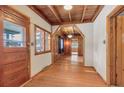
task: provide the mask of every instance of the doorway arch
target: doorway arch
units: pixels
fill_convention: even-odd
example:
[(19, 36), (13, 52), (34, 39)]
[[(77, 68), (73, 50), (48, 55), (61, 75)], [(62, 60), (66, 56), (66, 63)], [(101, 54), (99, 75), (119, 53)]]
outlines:
[[(69, 26), (68, 25), (59, 25), (54, 32), (51, 33), (51, 43), (52, 41), (51, 45), (51, 49), (52, 59), (52, 63), (56, 62), (55, 55), (55, 51), (56, 53), (55, 48), (55, 41), (56, 33), (58, 33), (62, 27)], [(72, 26), (76, 28), (78, 30), (76, 30), (80, 35), (82, 37), (83, 41), (82, 44), (83, 42), (83, 50), (82, 48), (83, 52), (83, 58), (82, 58), (83, 60), (83, 64), (85, 64), (85, 36), (79, 28), (74, 24), (69, 24), (70, 27), (71, 26)]]

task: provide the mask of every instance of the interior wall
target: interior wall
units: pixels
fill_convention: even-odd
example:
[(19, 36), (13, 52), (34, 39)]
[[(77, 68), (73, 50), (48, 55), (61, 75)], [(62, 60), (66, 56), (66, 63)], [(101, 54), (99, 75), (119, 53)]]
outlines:
[[(83, 24), (76, 24), (77, 27), (81, 30), (85, 37), (84, 40), (85, 38), (84, 42), (85, 40), (85, 47), (84, 45), (85, 48), (85, 52), (84, 50), (85, 55), (84, 59), (85, 57), (85, 64), (83, 65), (88, 66), (93, 66), (93, 24), (91, 23), (85, 23)], [(56, 26), (52, 26), (52, 32), (57, 31), (55, 30), (59, 27), (57, 24)]]
[[(35, 42), (34, 35), (35, 34), (34, 31), (34, 24), (35, 24), (49, 31), (50, 33), (51, 31), (51, 25), (49, 24), (34, 12), (29, 8), (28, 7), (23, 5), (24, 6), (20, 5), (16, 5), (11, 6), (11, 7), (23, 14), (29, 17), (30, 19), (30, 40), (33, 44)], [(39, 72), (45, 67), (51, 64), (51, 53), (47, 53), (39, 55), (35, 55), (35, 47), (34, 45), (30, 47), (31, 55), (30, 53), (31, 57), (30, 56), (31, 60), (31, 77), (38, 73)]]
[(85, 40), (84, 44), (85, 42), (84, 50), (85, 56), (84, 54), (85, 58), (84, 56), (85, 60), (85, 64), (83, 65), (88, 66), (93, 66), (93, 24), (91, 23), (84, 23), (82, 24), (76, 24), (77, 27), (81, 30), (85, 37), (84, 40), (85, 38), (84, 42)]
[[(106, 5), (101, 12), (96, 19), (93, 24), (93, 43), (94, 47), (93, 51), (94, 59), (93, 64), (98, 73), (102, 76), (102, 77), (106, 82), (106, 76), (107, 78), (106, 73), (106, 41), (107, 43), (106, 39), (107, 41), (106, 32), (106, 19), (107, 15), (117, 6), (111, 5)], [(105, 45), (104, 43), (105, 40)]]

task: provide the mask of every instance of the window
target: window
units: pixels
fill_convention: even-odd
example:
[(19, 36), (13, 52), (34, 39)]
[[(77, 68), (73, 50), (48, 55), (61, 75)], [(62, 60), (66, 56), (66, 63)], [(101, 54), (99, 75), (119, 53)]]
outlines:
[(6, 20), (3, 21), (4, 25), (4, 34), (3, 32), (4, 36), (3, 34), (4, 43), (4, 47), (24, 47), (25, 45), (25, 35), (24, 37), (25, 33), (25, 28), (23, 26), (19, 25), (16, 24)]
[(50, 33), (43, 29), (38, 26), (35, 25), (35, 31), (36, 29), (35, 34), (35, 48), (36, 46), (35, 50), (35, 54), (38, 54), (48, 52), (50, 51)]
[(45, 32), (45, 51), (49, 51), (50, 49), (50, 34), (47, 32)]
[(64, 51), (64, 40), (60, 35), (58, 38), (58, 53), (63, 53)]
[(78, 40), (76, 39), (72, 39), (72, 48), (78, 48)]

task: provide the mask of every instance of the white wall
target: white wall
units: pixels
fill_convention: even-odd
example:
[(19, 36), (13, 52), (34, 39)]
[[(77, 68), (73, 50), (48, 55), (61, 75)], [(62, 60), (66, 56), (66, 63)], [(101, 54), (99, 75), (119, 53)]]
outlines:
[[(84, 24), (76, 24), (77, 27), (81, 30), (85, 37), (85, 66), (93, 66), (93, 24), (91, 23), (86, 23)], [(58, 27), (59, 26), (52, 26), (52, 31), (54, 32)]]
[[(11, 6), (11, 7), (25, 15), (29, 17), (30, 19), (31, 24), (30, 25), (30, 38), (31, 42), (35, 43), (34, 42), (35, 39), (34, 38), (34, 24), (38, 25), (43, 28), (51, 32), (51, 25), (50, 25), (44, 20), (35, 13), (29, 8), (26, 6), (22, 6), (16, 5), (18, 6)], [(35, 56), (35, 51), (34, 53), (35, 47), (33, 46), (32, 45), (30, 49), (31, 51), (31, 58), (30, 56), (31, 60), (31, 76), (33, 76), (39, 72), (46, 66), (51, 64), (51, 53), (48, 53)]]
[(85, 66), (93, 66), (93, 24), (91, 23), (85, 23), (83, 24), (76, 24), (79, 29), (81, 30), (85, 37)]
[(94, 41), (93, 39), (94, 43), (93, 41), (94, 48), (93, 52), (94, 54), (93, 53), (94, 57), (94, 61), (93, 64), (98, 73), (102, 76), (102, 77), (106, 82), (106, 44), (103, 43), (104, 40), (106, 40), (106, 18), (109, 13), (115, 8), (115, 6), (107, 5), (108, 6), (104, 6), (103, 10), (101, 12), (98, 16), (93, 24), (93, 35)]

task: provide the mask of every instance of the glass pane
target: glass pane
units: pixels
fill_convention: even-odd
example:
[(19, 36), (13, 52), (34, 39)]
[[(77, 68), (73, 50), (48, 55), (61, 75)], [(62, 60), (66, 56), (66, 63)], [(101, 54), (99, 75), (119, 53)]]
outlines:
[(25, 32), (25, 28), (23, 26), (15, 24), (9, 21), (5, 20), (3, 21), (4, 27), (4, 34), (3, 32), (4, 36), (3, 34), (4, 42), (4, 47), (24, 47), (25, 45), (25, 36), (24, 38)]
[(72, 48), (78, 48), (78, 40), (76, 39), (72, 39)]
[(45, 32), (45, 47), (46, 51), (49, 51), (50, 49), (50, 34), (47, 32)]
[(64, 41), (65, 40), (61, 39), (61, 50), (64, 49)]
[(43, 52), (44, 50), (44, 31), (38, 28), (36, 28), (36, 52)]

